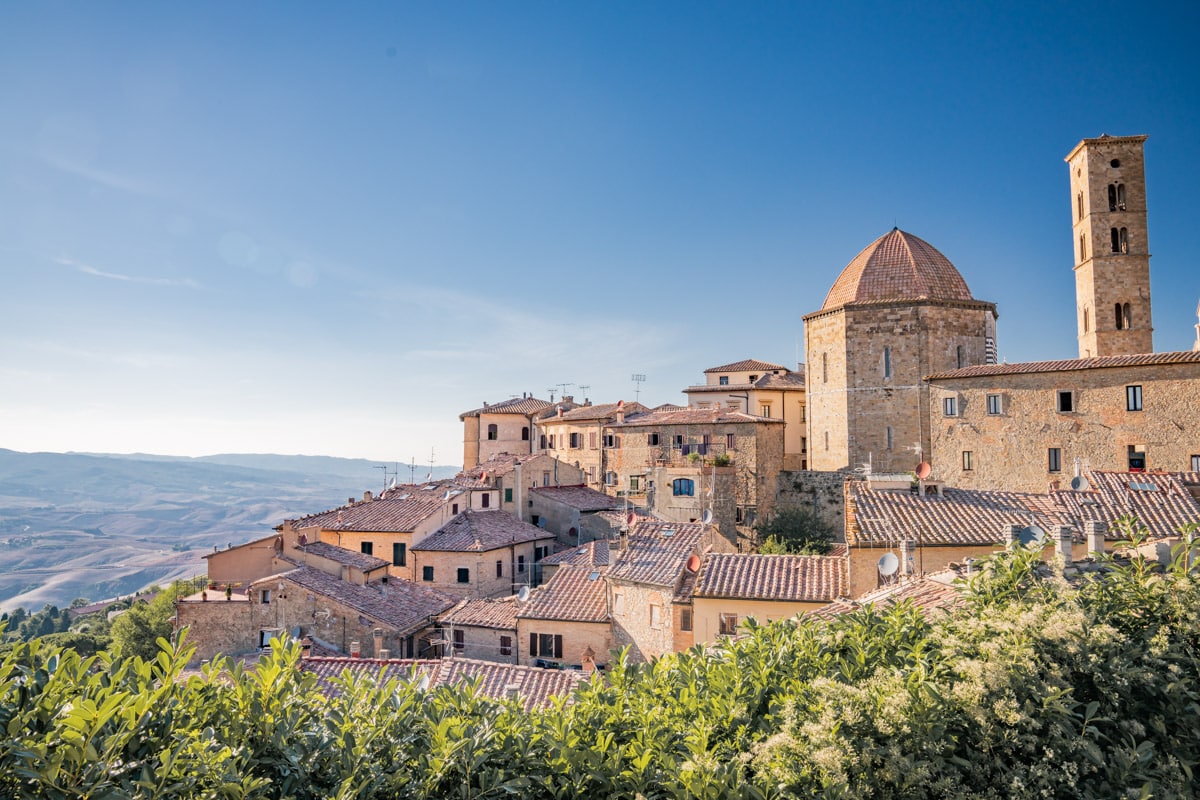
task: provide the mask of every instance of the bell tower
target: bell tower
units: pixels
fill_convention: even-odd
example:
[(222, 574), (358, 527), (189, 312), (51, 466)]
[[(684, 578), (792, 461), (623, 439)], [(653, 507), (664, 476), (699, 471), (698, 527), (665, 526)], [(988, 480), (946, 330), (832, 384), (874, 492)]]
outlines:
[(1153, 352), (1146, 195), (1143, 148), (1147, 136), (1114, 137), (1106, 135), (1081, 141), (1066, 158), (1070, 171), (1074, 242), (1079, 352), (1080, 358)]

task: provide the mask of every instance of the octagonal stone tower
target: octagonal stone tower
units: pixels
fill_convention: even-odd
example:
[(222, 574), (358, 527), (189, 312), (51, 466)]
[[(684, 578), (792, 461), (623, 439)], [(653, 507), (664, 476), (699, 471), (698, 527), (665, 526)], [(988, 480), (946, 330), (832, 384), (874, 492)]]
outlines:
[(809, 424), (808, 449), (811, 470), (854, 469), (870, 460), (876, 472), (909, 471), (930, 454), (929, 391), (922, 377), (933, 373), (995, 361), (996, 305), (974, 299), (959, 271), (941, 252), (920, 238), (895, 228), (866, 247), (843, 270), (828, 293), (821, 310), (804, 316)]

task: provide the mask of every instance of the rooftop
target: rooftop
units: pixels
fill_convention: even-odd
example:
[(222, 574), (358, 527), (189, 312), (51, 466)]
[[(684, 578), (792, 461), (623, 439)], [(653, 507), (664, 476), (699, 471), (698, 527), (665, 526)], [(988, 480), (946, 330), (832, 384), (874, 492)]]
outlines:
[(1200, 364), (1200, 351), (1172, 352), (1107, 356), (1078, 359), (1018, 363), (984, 364), (929, 375), (925, 380), (940, 380), (1003, 375), (1024, 374), (1148, 366), (1171, 364)]
[(756, 372), (779, 370), (785, 371), (789, 368), (785, 366), (761, 361), (754, 359), (744, 359), (744, 360), (706, 369), (704, 373), (733, 372), (751, 371)]
[(705, 526), (698, 523), (674, 523), (639, 519), (628, 533), (628, 549), (610, 554), (611, 566), (609, 576), (614, 581), (656, 585), (674, 588), (684, 570), (688, 557), (698, 550), (704, 538)]
[(554, 534), (518, 519), (510, 513), (500, 510), (468, 510), (458, 514), (439, 529), (414, 546), (412, 551), (485, 552), (522, 543), (555, 538)]
[(389, 566), (389, 562), (385, 559), (322, 542), (313, 542), (297, 548), (303, 553), (330, 560), (336, 563), (356, 568), (365, 572)]
[(642, 413), (649, 411), (647, 407), (637, 402), (626, 403), (621, 401), (617, 403), (611, 403), (581, 406), (564, 412), (561, 416), (551, 415), (544, 420), (544, 424), (553, 424), (557, 422), (578, 422), (606, 420), (615, 417), (619, 410), (627, 414)]
[(533, 487), (530, 491), (534, 494), (563, 504), (583, 512), (589, 512), (619, 508), (623, 504), (616, 498), (596, 490), (581, 485), (571, 486), (545, 487), (541, 486)]
[(325, 530), (379, 532), (410, 532), (431, 516), (439, 512), (449, 501), (444, 498), (448, 486), (438, 482), (422, 485), (401, 485), (388, 490), (380, 497), (353, 503), (293, 520), (292, 524), (295, 529), (316, 528)]
[(508, 400), (493, 404), (484, 403), (482, 407), (461, 413), (460, 420), (469, 417), (474, 417), (484, 413), (493, 414), (512, 414), (527, 415), (536, 414), (552, 407), (550, 402), (529, 396), (530, 397), (515, 397)]
[(517, 601), (515, 595), (498, 599), (472, 598), (465, 599), (439, 617), (439, 621), (444, 625), (454, 625), (490, 628), (504, 630), (516, 630), (516, 621)]
[(959, 574), (952, 569), (939, 572), (900, 582), (877, 589), (853, 601), (839, 601), (812, 612), (813, 615), (826, 618), (855, 611), (867, 605), (882, 609), (909, 600), (927, 619), (938, 612), (950, 609), (963, 602), (961, 591), (952, 583)]
[(584, 567), (609, 566), (610, 549), (608, 540), (601, 539), (589, 542), (582, 545), (564, 550), (542, 559), (541, 564), (546, 565), (582, 566)]
[(865, 248), (844, 268), (827, 295), (821, 310), (828, 310), (847, 305), (903, 300), (942, 300), (969, 301), (973, 299), (965, 281), (951, 262), (933, 246), (912, 234), (894, 228)]
[(707, 409), (695, 408), (688, 408), (677, 410), (653, 411), (626, 417), (624, 423), (610, 423), (607, 428), (622, 428), (656, 426), (690, 425), (740, 424), (753, 423), (784, 424), (782, 419), (761, 417), (722, 408)]
[(700, 571), (694, 592), (694, 597), (747, 599), (804, 602), (829, 602), (848, 595), (848, 562), (846, 557), (794, 555), (723, 554), (713, 553), (706, 557)]
[(560, 566), (554, 573), (549, 582), (533, 591), (528, 602), (518, 609), (517, 616), (521, 618), (563, 621), (594, 622), (606, 622), (610, 619), (607, 600), (607, 586), (603, 578), (604, 568)]

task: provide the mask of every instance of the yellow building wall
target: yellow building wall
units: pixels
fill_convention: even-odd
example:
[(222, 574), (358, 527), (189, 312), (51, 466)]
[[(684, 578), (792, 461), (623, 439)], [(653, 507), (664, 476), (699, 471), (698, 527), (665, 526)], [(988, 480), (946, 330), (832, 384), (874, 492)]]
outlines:
[(757, 600), (730, 598), (706, 598), (694, 597), (693, 605), (694, 642), (699, 643), (709, 643), (717, 641), (721, 637), (719, 622), (721, 613), (733, 613), (738, 615), (739, 627), (749, 618), (753, 617), (761, 624), (782, 619), (786, 619), (824, 607), (828, 603), (820, 602), (812, 602)]
[(517, 623), (518, 630), (517, 645), (520, 665), (531, 666), (543, 656), (531, 656), (529, 649), (529, 633), (563, 635), (562, 663), (568, 666), (582, 665), (582, 655), (590, 647), (595, 654), (595, 666), (602, 667), (610, 663), (613, 644), (610, 622), (584, 622), (528, 619), (518, 618)]

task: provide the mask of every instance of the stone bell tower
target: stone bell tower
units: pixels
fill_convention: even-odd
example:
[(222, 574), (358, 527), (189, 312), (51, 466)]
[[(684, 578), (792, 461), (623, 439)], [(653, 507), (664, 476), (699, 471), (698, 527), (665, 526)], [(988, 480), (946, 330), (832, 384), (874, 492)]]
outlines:
[(1143, 148), (1147, 135), (1117, 137), (1105, 135), (1081, 141), (1066, 158), (1070, 171), (1075, 259), (1079, 353), (1081, 358), (1153, 352), (1146, 194)]

